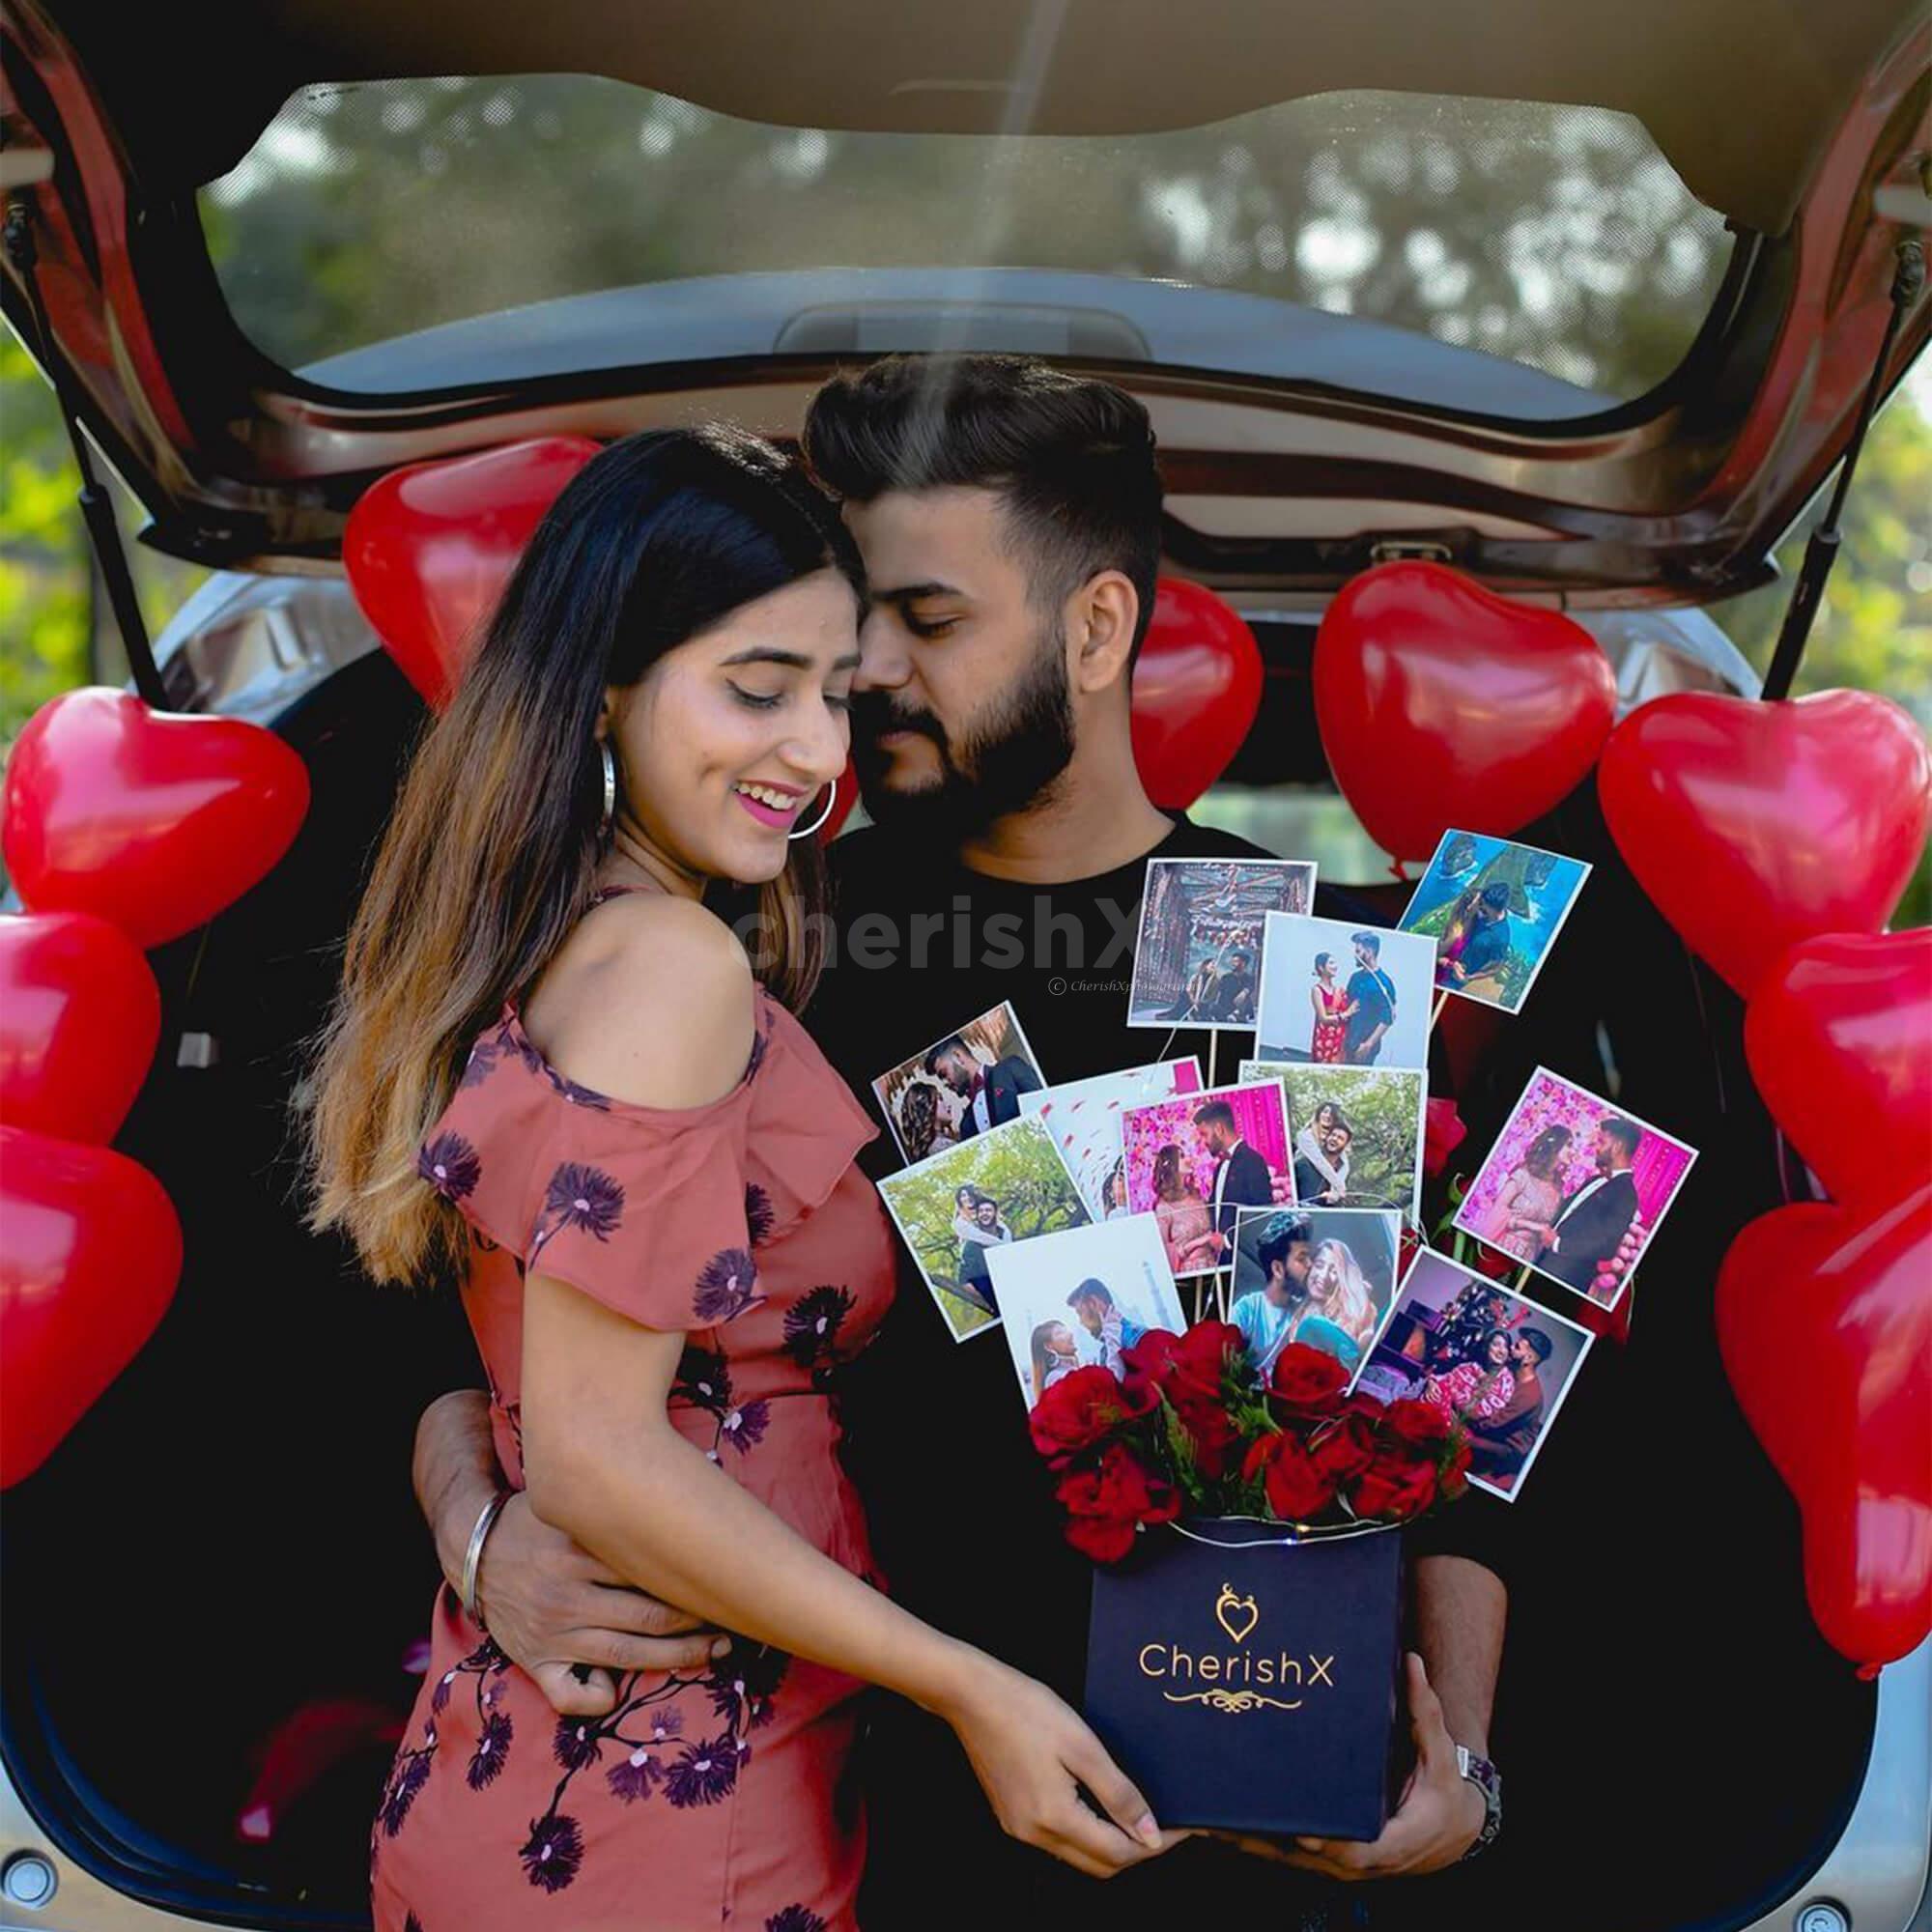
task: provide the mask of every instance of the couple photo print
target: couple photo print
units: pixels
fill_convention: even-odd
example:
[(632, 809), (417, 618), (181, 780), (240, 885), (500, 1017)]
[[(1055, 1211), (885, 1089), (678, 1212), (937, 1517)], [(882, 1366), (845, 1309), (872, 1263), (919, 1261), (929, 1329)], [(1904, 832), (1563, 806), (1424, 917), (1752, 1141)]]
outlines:
[(1321, 1349), (1353, 1374), (1392, 1303), (1400, 1252), (1400, 1216), (1392, 1211), (1291, 1208), (1241, 1209), (1236, 1226), (1233, 1283), (1227, 1319), (1240, 1329), (1255, 1366), (1265, 1376), (1282, 1349), (1293, 1343)]
[(1305, 913), (1313, 904), (1316, 869), (1312, 863), (1287, 860), (1219, 861), (1151, 860), (1148, 865), (1129, 1002), (1129, 1026), (1254, 1029), (1265, 917), (1271, 913)]
[(911, 1164), (1021, 1116), (1020, 1096), (1040, 1091), (1046, 1083), (1010, 1003), (1002, 1003), (872, 1081), (873, 1094), (903, 1157)]
[(1495, 1282), (1473, 1275), (1426, 1248), (1418, 1254), (1355, 1381), (1355, 1389), (1386, 1404), (1398, 1399), (1423, 1399), (1461, 1418), (1469, 1437), (1471, 1483), (1506, 1499), (1515, 1499), (1594, 1339), (1586, 1329)]
[(1436, 944), (1435, 987), (1514, 1013), (1520, 1011), (1591, 869), (1581, 862), (1520, 843), (1454, 830), (1445, 833), (1399, 924), (1400, 930), (1428, 937)]
[(1151, 1216), (1140, 1215), (1042, 1236), (1032, 1241), (992, 1249), (988, 1256), (1005, 1331), (1027, 1407), (1031, 1409), (1041, 1394), (1080, 1367), (1105, 1367), (1119, 1379), (1125, 1374), (1122, 1354), (1151, 1328), (1182, 1333), (1186, 1323), (1157, 1227)]
[(1211, 1090), (1126, 1111), (1122, 1124), (1128, 1206), (1132, 1213), (1152, 1213), (1157, 1223), (1170, 1267), (1177, 1276), (1204, 1273), (1227, 1264), (1239, 1208), (1292, 1203), (1293, 1191), (1283, 1096), (1279, 1084), (1271, 1081)]
[(1118, 1219), (1128, 1214), (1122, 1122), (1126, 1110), (1200, 1090), (1202, 1082), (1198, 1061), (1192, 1057), (1103, 1074), (1019, 1096), (1021, 1117), (1038, 1119), (1048, 1127), (1090, 1212), (1095, 1220)]
[(1295, 1200), (1303, 1207), (1393, 1208), (1419, 1221), (1427, 1080), (1423, 1071), (1243, 1060), (1237, 1069), (1241, 1082), (1275, 1079), (1284, 1092), (1292, 1154)]
[(1616, 1306), (1629, 1286), (1632, 1274), (1690, 1171), (1696, 1151), (1544, 1068), (1537, 1068), (1454, 1217), (1456, 1227), (1605, 1308)]
[(1435, 967), (1435, 941), (1420, 936), (1321, 918), (1270, 914), (1265, 920), (1255, 1058), (1267, 1061), (1426, 1068)]

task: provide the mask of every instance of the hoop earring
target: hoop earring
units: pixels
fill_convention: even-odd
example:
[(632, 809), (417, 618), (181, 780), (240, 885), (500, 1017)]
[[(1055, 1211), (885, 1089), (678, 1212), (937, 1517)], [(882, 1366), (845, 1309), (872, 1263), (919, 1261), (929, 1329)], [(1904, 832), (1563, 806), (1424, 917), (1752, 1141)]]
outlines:
[(794, 840), (813, 835), (828, 821), (837, 804), (838, 798), (836, 780), (826, 787), (827, 794), (825, 808), (810, 825), (796, 829), (787, 836), (788, 840)]
[(611, 832), (614, 822), (617, 783), (616, 764), (609, 740), (599, 740), (598, 747), (601, 756), (603, 792), (602, 810), (599, 828), (599, 838), (607, 836)]

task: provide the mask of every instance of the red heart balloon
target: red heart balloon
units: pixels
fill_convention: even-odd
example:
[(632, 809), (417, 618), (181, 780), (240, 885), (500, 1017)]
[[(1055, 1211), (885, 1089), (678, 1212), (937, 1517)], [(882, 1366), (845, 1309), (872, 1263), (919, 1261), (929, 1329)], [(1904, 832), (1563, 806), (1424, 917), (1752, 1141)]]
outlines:
[(270, 731), (243, 720), (157, 714), (129, 693), (88, 687), (63, 694), (42, 707), (22, 731), (8, 765), (0, 815), (0, 844), (22, 899), (32, 911), (78, 910), (108, 920), (144, 950), (197, 927), (232, 903), (269, 872), (291, 845), (307, 810), (310, 783), (301, 758)]
[(1904, 1656), (1932, 1633), (1932, 1185), (1874, 1217), (1833, 1205), (1809, 1204), (1776, 1210), (1749, 1223), (1736, 1237), (1719, 1272), (1716, 1310), (1721, 1357), (1747, 1418), (1801, 1507), (1806, 1595), (1822, 1633), (1844, 1655), (1870, 1668)]
[(1883, 935), (1834, 934), (1804, 942), (1783, 956), (1760, 980), (1747, 1008), (1744, 1038), (1751, 1074), (1769, 1110), (1836, 1202), (1876, 1206), (1895, 1202), (1932, 1172), (1932, 928)]
[(1319, 626), (1312, 683), (1319, 727), (1335, 781), (1373, 838), (1396, 859), (1427, 859), (1450, 826), (1505, 837), (1557, 805), (1588, 774), (1613, 723), (1617, 688), (1610, 666), (1590, 635), (1566, 615), (1507, 601), (1447, 566), (1417, 560), (1382, 565), (1352, 579), (1333, 599)]
[(0, 1113), (9, 1124), (73, 1141), (105, 1145), (120, 1127), (153, 1060), (160, 1023), (159, 992), (145, 957), (119, 929), (85, 913), (60, 912), (0, 917)]
[(115, 1152), (6, 1126), (0, 1129), (0, 1488), (9, 1487), (34, 1472), (151, 1336), (174, 1294), (184, 1253), (179, 1221), (160, 1182), (136, 1163)]
[(350, 513), (343, 540), (344, 568), (357, 604), (401, 669), (433, 708), (444, 707), (526, 543), (558, 493), (601, 449), (597, 441), (573, 436), (526, 440), (470, 456), (412, 465), (384, 475), (363, 494)]
[(1131, 693), (1131, 738), (1136, 766), (1151, 800), (1165, 810), (1184, 810), (1221, 776), (1245, 739), (1259, 710), (1264, 677), (1261, 652), (1250, 627), (1221, 599), (1198, 583), (1163, 578), (1158, 582), (1152, 615), (1134, 668)]
[(1773, 703), (1710, 694), (1677, 694), (1643, 704), (1618, 724), (1604, 752), (1597, 781), (1606, 823), (1630, 869), (1673, 927), (1739, 992), (1748, 997), (1765, 972), (1794, 944), (1828, 932), (1877, 932), (1894, 910), (1917, 865), (1932, 811), (1932, 759), (1919, 727), (1902, 707), (1872, 692), (1833, 691)]

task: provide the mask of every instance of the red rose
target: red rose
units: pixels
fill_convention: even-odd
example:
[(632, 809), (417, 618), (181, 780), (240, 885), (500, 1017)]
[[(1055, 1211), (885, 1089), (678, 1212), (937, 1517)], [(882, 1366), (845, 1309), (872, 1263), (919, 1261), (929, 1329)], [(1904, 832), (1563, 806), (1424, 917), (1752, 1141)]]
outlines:
[(1029, 1417), (1030, 1434), (1037, 1451), (1057, 1467), (1063, 1465), (1072, 1457), (1099, 1443), (1124, 1424), (1144, 1412), (1149, 1405), (1132, 1400), (1107, 1368), (1093, 1365), (1073, 1371), (1042, 1394)]
[(1237, 1432), (1223, 1406), (1216, 1403), (1196, 1402), (1178, 1408), (1176, 1413), (1192, 1445), (1194, 1462), (1202, 1476), (1208, 1481), (1216, 1481), (1226, 1472), (1233, 1453), (1239, 1445)]
[(1450, 1098), (1432, 1098), (1426, 1103), (1423, 1163), (1424, 1177), (1435, 1178), (1444, 1171), (1449, 1157), (1467, 1136), (1467, 1127), (1461, 1120), (1454, 1100)]
[(1334, 1355), (1301, 1343), (1290, 1343), (1277, 1353), (1268, 1389), (1277, 1408), (1296, 1418), (1338, 1413), (1349, 1375)]
[(1252, 1447), (1243, 1463), (1243, 1478), (1248, 1481), (1262, 1480), (1270, 1509), (1282, 1520), (1293, 1522), (1308, 1521), (1325, 1510), (1335, 1499), (1336, 1484), (1317, 1463), (1297, 1436), (1282, 1432), (1273, 1432), (1261, 1437)]
[(1439, 1495), (1446, 1500), (1460, 1497), (1467, 1489), (1467, 1474), (1471, 1462), (1471, 1449), (1465, 1440), (1458, 1446), (1447, 1463), (1440, 1470), (1438, 1480)]
[(1357, 1412), (1346, 1412), (1338, 1422), (1324, 1426), (1308, 1449), (1314, 1463), (1337, 1489), (1345, 1489), (1368, 1468), (1375, 1457), (1376, 1432), (1373, 1421)]
[(1416, 1399), (1403, 1398), (1391, 1402), (1383, 1411), (1383, 1426), (1389, 1435), (1417, 1452), (1433, 1457), (1446, 1445), (1454, 1426), (1450, 1411), (1439, 1404)]
[(1154, 1476), (1123, 1443), (1109, 1443), (1094, 1466), (1067, 1474), (1056, 1487), (1056, 1496), (1067, 1513), (1066, 1539), (1075, 1548), (1098, 1562), (1114, 1562), (1128, 1553), (1139, 1525), (1169, 1520), (1179, 1513), (1179, 1498), (1174, 1488)]
[(1136, 1344), (1122, 1351), (1126, 1386), (1136, 1390), (1151, 1389), (1179, 1407), (1209, 1402), (1220, 1404), (1222, 1379), (1230, 1353), (1246, 1346), (1240, 1331), (1231, 1324), (1208, 1321), (1195, 1324), (1181, 1337), (1163, 1330), (1151, 1330)]
[(1348, 1499), (1357, 1517), (1406, 1519), (1431, 1507), (1437, 1494), (1437, 1475), (1434, 1460), (1425, 1460), (1385, 1440)]

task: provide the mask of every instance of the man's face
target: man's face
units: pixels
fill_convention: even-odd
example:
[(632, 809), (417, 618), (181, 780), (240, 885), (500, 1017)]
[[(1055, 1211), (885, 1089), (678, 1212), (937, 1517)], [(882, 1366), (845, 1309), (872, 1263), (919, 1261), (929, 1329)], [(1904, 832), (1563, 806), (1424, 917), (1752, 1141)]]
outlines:
[(1081, 1324), (1097, 1337), (1101, 1332), (1104, 1321), (1104, 1308), (1097, 1298), (1090, 1295), (1082, 1298), (1074, 1304), (1074, 1312)]
[(975, 1210), (976, 1218), (980, 1227), (990, 1229), (997, 1225), (998, 1211), (997, 1204), (990, 1200), (984, 1200), (978, 1204)]
[(939, 1075), (955, 1094), (963, 1095), (972, 1093), (976, 1068), (971, 1057), (955, 1048), (941, 1056), (937, 1064)]
[(1511, 1350), (1512, 1360), (1517, 1368), (1533, 1372), (1537, 1365), (1537, 1357), (1534, 1350), (1524, 1337), (1519, 1336), (1513, 1339)]
[(861, 629), (862, 665), (853, 685), (852, 754), (868, 812), (879, 822), (907, 822), (959, 835), (1035, 803), (1064, 771), (1072, 753), (1074, 729), (1063, 625), (1034, 604), (1028, 563), (1009, 536), (995, 491), (952, 487), (887, 493), (867, 504), (848, 503), (844, 515), (864, 556), (872, 601)]
[(1323, 1150), (1331, 1158), (1339, 1156), (1346, 1151), (1350, 1144), (1350, 1136), (1347, 1129), (1339, 1126), (1331, 1126), (1323, 1139)]
[(1305, 1288), (1310, 1265), (1311, 1252), (1308, 1241), (1294, 1241), (1290, 1244), (1286, 1257), (1272, 1265), (1264, 1291), (1269, 1302), (1278, 1307), (1285, 1306)]
[(1204, 1138), (1209, 1151), (1217, 1156), (1226, 1152), (1232, 1145), (1232, 1137), (1224, 1123), (1215, 1120), (1206, 1124), (1203, 1129)]
[(1360, 942), (1355, 942), (1353, 948), (1353, 954), (1358, 966), (1371, 969), (1375, 966), (1378, 955), (1375, 951)]
[(1599, 1170), (1607, 1174), (1616, 1166), (1621, 1151), (1613, 1138), (1605, 1130), (1599, 1127), (1595, 1139), (1594, 1153), (1595, 1163)]

